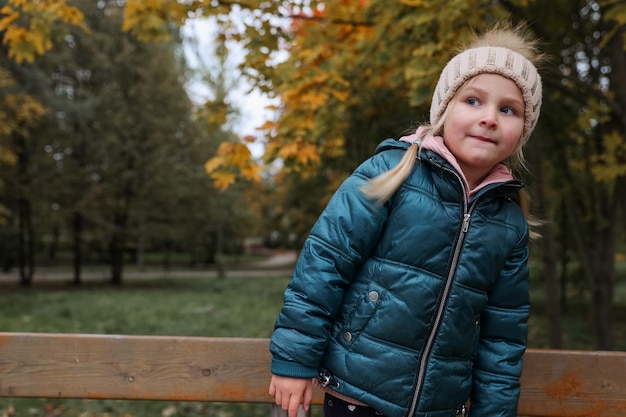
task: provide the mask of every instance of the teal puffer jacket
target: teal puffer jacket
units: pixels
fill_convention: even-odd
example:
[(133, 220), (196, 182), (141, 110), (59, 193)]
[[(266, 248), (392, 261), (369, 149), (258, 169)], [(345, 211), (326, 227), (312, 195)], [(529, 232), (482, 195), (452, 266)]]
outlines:
[(339, 188), (314, 226), (303, 247), (284, 297), (285, 303), (277, 319), (270, 346), (273, 374), (301, 378), (318, 377), (323, 384), (340, 393), (365, 403), (390, 417), (452, 417), (467, 400), (471, 401), (470, 415), (479, 417), (516, 416), (522, 360), (527, 340), (527, 321), (529, 310), (527, 257), (528, 225), (516, 200), (521, 184), (515, 181), (487, 186), (467, 202), (458, 175), (444, 159), (432, 151), (423, 150), (411, 174), (387, 204), (377, 205), (358, 192), (366, 180), (388, 170), (399, 162), (409, 144), (389, 139), (380, 144), (375, 155), (363, 163)]

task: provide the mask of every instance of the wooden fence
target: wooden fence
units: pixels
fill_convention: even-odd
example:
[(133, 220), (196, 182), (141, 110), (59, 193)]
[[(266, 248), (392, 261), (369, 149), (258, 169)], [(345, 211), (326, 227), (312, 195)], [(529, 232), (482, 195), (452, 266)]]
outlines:
[[(268, 391), (270, 355), (268, 349), (269, 339), (101, 335), (83, 334), (0, 333), (0, 397), (21, 397), (229, 402), (254, 403), (272, 403)], [(526, 354), (519, 411), (520, 416), (563, 417), (609, 417), (626, 416), (626, 352), (566, 351), (529, 349)], [(322, 399), (320, 390), (316, 390), (314, 404), (320, 404)]]

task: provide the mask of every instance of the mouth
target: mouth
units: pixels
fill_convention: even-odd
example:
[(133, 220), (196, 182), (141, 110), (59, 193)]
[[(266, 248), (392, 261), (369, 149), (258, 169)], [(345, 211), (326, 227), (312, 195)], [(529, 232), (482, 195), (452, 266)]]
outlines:
[(478, 135), (472, 135), (471, 137), (476, 140), (488, 143), (496, 143), (496, 141), (491, 139), (490, 138)]

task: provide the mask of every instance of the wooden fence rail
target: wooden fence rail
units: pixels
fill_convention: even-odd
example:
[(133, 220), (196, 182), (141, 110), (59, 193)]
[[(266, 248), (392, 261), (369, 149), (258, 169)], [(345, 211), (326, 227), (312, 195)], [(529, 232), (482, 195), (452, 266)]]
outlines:
[[(270, 355), (266, 339), (67, 334), (25, 333), (0, 333), (0, 397), (22, 397), (151, 400), (263, 403), (272, 403), (268, 393)], [(523, 416), (562, 417), (609, 417), (626, 416), (626, 352), (566, 351), (529, 349), (526, 354), (519, 413)], [(317, 390), (313, 403), (321, 404), (321, 392)]]

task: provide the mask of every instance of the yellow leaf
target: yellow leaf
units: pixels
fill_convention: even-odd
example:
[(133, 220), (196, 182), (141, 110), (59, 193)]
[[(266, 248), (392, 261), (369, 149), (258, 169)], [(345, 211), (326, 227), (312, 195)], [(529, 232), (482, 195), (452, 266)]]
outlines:
[(262, 171), (261, 167), (255, 164), (248, 164), (248, 165), (242, 168), (241, 171), (242, 176), (246, 179), (251, 181), (260, 182), (261, 180), (260, 172)]
[(274, 129), (278, 126), (276, 122), (270, 121), (265, 121), (259, 128), (259, 130), (270, 130)]
[(233, 143), (229, 142), (222, 142), (218, 148), (217, 154), (222, 157), (226, 157), (233, 151), (234, 145)]
[(9, 165), (13, 165), (16, 163), (17, 159), (16, 155), (9, 149), (8, 148), (1, 145), (0, 146), (0, 162), (3, 162)]
[(297, 154), (298, 150), (298, 146), (295, 140), (294, 142), (282, 146), (278, 151), (278, 156), (285, 159), (291, 158), (293, 156)]
[(238, 166), (244, 166), (251, 159), (251, 155), (249, 149), (245, 145), (237, 143), (233, 146), (233, 151), (230, 155), (230, 161), (233, 165)]
[(233, 184), (239, 175), (245, 179), (251, 181), (260, 182), (262, 169), (259, 165), (255, 163), (247, 146), (241, 143), (226, 142), (222, 142), (218, 148), (217, 155), (209, 160), (205, 163), (205, 170), (213, 181), (214, 187), (223, 191)]
[(300, 99), (303, 103), (309, 103), (311, 110), (315, 110), (323, 106), (327, 103), (328, 99), (328, 95), (324, 93), (308, 93), (301, 96)]
[(12, 23), (19, 18), (19, 13), (15, 12), (8, 14), (13, 11), (9, 7), (9, 13), (6, 13), (5, 9), (7, 9), (7, 6), (0, 11), (0, 14), (5, 14), (9, 15), (5, 17), (0, 20), (0, 30), (6, 30), (11, 24)]
[(211, 178), (215, 187), (216, 188), (222, 191), (226, 190), (227, 188), (235, 182), (235, 174), (231, 172), (227, 171), (220, 170), (215, 172), (211, 174)]
[(300, 148), (296, 156), (296, 160), (301, 163), (307, 165), (310, 163), (316, 163), (320, 162), (320, 158), (318, 152), (318, 146), (311, 144), (303, 144)]
[[(4, 30), (3, 43), (7, 45), (9, 57), (20, 63), (24, 61), (32, 62), (36, 56), (44, 53), (52, 47), (51, 33), (54, 25), (59, 21), (80, 27), (84, 30), (89, 31), (83, 24), (84, 17), (80, 10), (66, 4), (66, 0), (48, 1), (31, 1), (11, 0), (12, 7), (6, 6), (0, 9), (0, 14), (6, 15), (0, 22), (0, 31)], [(25, 27), (17, 24), (21, 17), (21, 22), (27, 22)]]
[(205, 163), (204, 167), (207, 174), (210, 174), (218, 168), (223, 165), (224, 161), (223, 157), (216, 157), (211, 158)]
[(124, 8), (122, 29), (133, 33), (140, 41), (167, 41), (171, 38), (168, 26), (171, 20), (181, 23), (185, 17), (184, 8), (180, 5), (173, 4), (171, 0), (167, 3), (162, 0), (129, 0)]
[(604, 182), (608, 182), (613, 181), (617, 178), (626, 175), (626, 163), (622, 162), (626, 159), (626, 146), (620, 133), (614, 131), (603, 136), (603, 152), (594, 158), (594, 164), (591, 168), (594, 177), (597, 181)]
[(349, 91), (345, 91), (331, 90), (331, 94), (338, 100), (343, 102), (347, 100), (350, 96), (350, 95)]

